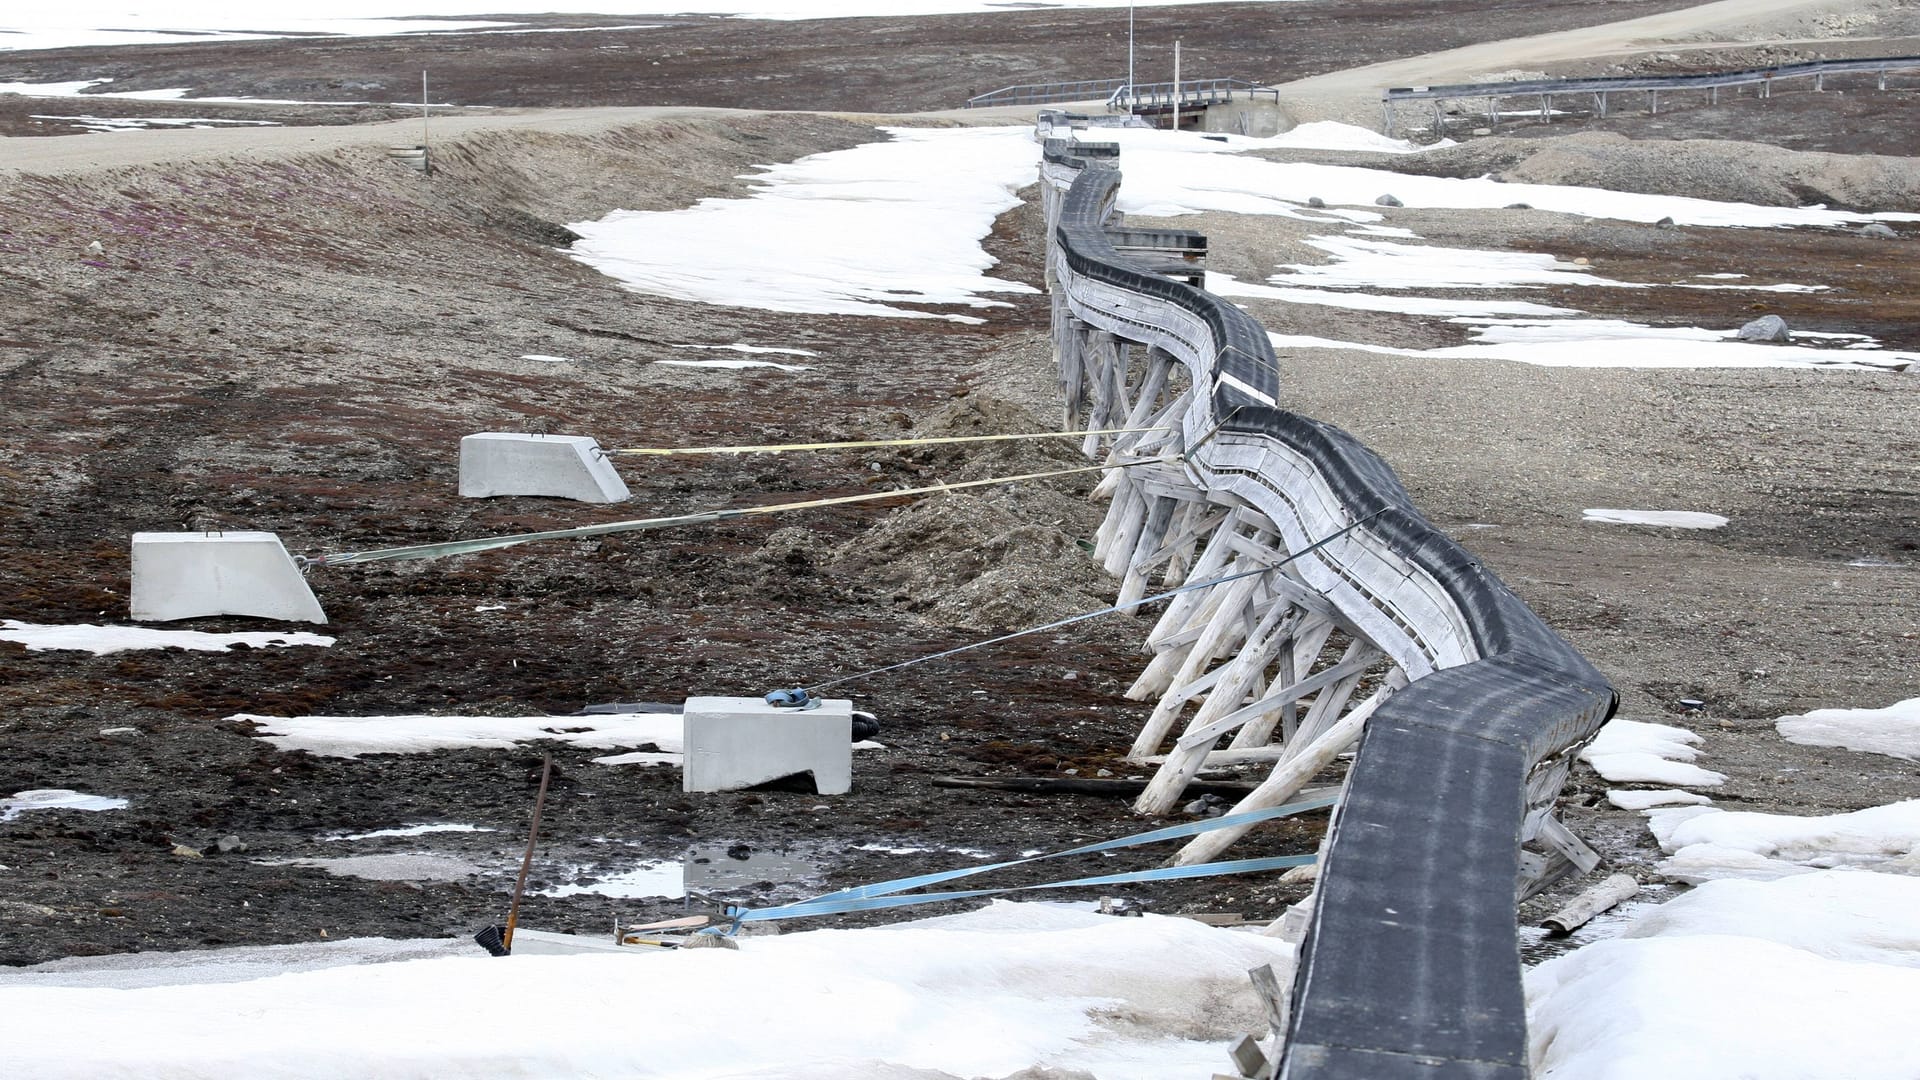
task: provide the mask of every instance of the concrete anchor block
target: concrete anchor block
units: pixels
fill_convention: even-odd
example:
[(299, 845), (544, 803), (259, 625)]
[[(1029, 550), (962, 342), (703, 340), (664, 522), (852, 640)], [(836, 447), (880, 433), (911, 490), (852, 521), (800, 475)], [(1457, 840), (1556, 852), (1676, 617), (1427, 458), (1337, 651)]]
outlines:
[(557, 497), (592, 503), (617, 503), (629, 499), (629, 490), (597, 443), (591, 437), (487, 432), (462, 437), (460, 452), (460, 496), (474, 498), (522, 495)]
[(329, 621), (301, 571), (274, 532), (245, 532), (135, 533), (131, 543), (132, 582), (130, 592), (130, 617), (136, 621), (168, 621), (207, 616), (234, 615), (323, 624)]
[(840, 699), (821, 699), (816, 709), (777, 708), (756, 697), (692, 697), (684, 703), (684, 792), (738, 790), (801, 773), (812, 773), (816, 791), (821, 795), (844, 794), (851, 790), (851, 701)]

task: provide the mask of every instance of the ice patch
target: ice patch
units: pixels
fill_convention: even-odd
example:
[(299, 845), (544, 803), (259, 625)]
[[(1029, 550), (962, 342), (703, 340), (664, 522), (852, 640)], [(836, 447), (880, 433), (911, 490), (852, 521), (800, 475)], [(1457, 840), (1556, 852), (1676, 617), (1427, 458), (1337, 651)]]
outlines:
[(1825, 709), (1779, 718), (1775, 726), (1780, 735), (1790, 742), (1803, 745), (1841, 747), (1852, 751), (1876, 753), (1908, 760), (1920, 760), (1920, 698), (1912, 698), (1881, 709)]
[(581, 716), (489, 717), (449, 716), (299, 717), (287, 718), (238, 713), (226, 719), (252, 723), (258, 728), (257, 736), (285, 751), (302, 750), (321, 756), (354, 757), (370, 753), (419, 753), (450, 749), (508, 749), (527, 741), (548, 740), (583, 748), (608, 749), (653, 744), (661, 750), (678, 752), (684, 749), (684, 724), (679, 714), (616, 714)]
[(519, 358), (533, 361), (547, 363), (569, 363), (576, 362), (571, 358), (558, 356), (538, 354), (522, 354)]
[(754, 354), (779, 354), (815, 357), (818, 353), (810, 350), (795, 348), (758, 346), (742, 343), (734, 343), (725, 345), (687, 344), (675, 344), (670, 347), (678, 349), (723, 350)]
[(1209, 271), (1205, 279), (1206, 290), (1220, 296), (1271, 299), (1292, 303), (1317, 305), (1343, 309), (1431, 316), (1563, 315), (1578, 314), (1574, 310), (1526, 301), (1493, 301), (1446, 297), (1434, 298), (1397, 295), (1383, 296), (1360, 292), (1260, 285), (1242, 282), (1227, 274)]
[(1589, 522), (1656, 526), (1687, 529), (1713, 529), (1725, 526), (1729, 519), (1723, 516), (1704, 512), (1607, 509), (1584, 509), (1582, 519)]
[(123, 809), (129, 805), (128, 799), (90, 795), (67, 789), (32, 789), (18, 792), (9, 798), (0, 801), (0, 821), (11, 820), (29, 811), (53, 810), (105, 811)]
[(1616, 718), (1602, 728), (1591, 743), (1580, 752), (1579, 758), (1590, 765), (1602, 778), (1615, 783), (1652, 783), (1672, 785), (1717, 786), (1725, 781), (1725, 775), (1690, 764), (1698, 755), (1695, 745), (1701, 740), (1699, 736), (1683, 728)]
[(1662, 849), (1673, 857), (1661, 864), (1661, 872), (1680, 880), (1695, 881), (1721, 877), (1775, 877), (1804, 872), (1809, 868), (1868, 866), (1894, 872), (1920, 874), (1920, 799), (1916, 799), (1848, 813), (1803, 817), (1702, 807), (1648, 810), (1649, 826)]
[(1876, 352), (1871, 355), (1817, 347), (1768, 345), (1730, 341), (1720, 334), (1683, 328), (1672, 334), (1639, 336), (1629, 341), (1617, 337), (1571, 340), (1563, 333), (1556, 339), (1482, 343), (1427, 349), (1410, 349), (1302, 335), (1268, 334), (1276, 349), (1334, 349), (1410, 358), (1441, 360), (1497, 360), (1555, 367), (1634, 368), (1802, 368), (1827, 371), (1873, 371), (1902, 370), (1920, 360), (1920, 352)]
[(1622, 810), (1639, 811), (1659, 806), (1680, 805), (1704, 805), (1713, 802), (1709, 797), (1696, 793), (1675, 789), (1639, 790), (1623, 790), (1608, 790), (1606, 797), (1610, 804)]
[(657, 365), (683, 367), (737, 370), (756, 368), (771, 368), (786, 372), (798, 372), (811, 370), (810, 366), (782, 364), (777, 362), (739, 359), (714, 359), (712, 360), (658, 360), (653, 362)]
[(494, 832), (494, 829), (459, 823), (425, 823), (400, 827), (381, 829), (358, 833), (324, 835), (318, 838), (324, 841), (354, 841), (390, 837), (407, 837), (438, 833), (469, 833)]

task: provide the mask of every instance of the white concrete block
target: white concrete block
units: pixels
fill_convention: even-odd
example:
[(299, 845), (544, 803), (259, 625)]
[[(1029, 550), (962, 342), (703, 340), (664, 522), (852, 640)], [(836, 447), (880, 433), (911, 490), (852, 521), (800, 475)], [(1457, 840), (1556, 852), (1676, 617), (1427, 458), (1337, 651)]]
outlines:
[(483, 497), (523, 495), (558, 497), (592, 503), (616, 503), (629, 499), (629, 490), (593, 437), (487, 432), (462, 437), (460, 453), (460, 496)]
[(738, 790), (807, 771), (812, 774), (818, 794), (845, 794), (851, 789), (851, 701), (836, 699), (822, 699), (817, 708), (801, 710), (776, 708), (755, 697), (693, 697), (685, 702), (685, 761), (682, 790), (689, 792)]
[(132, 536), (130, 614), (134, 621), (168, 621), (206, 616), (235, 615), (324, 624), (329, 621), (301, 571), (274, 532), (243, 532), (137, 533)]

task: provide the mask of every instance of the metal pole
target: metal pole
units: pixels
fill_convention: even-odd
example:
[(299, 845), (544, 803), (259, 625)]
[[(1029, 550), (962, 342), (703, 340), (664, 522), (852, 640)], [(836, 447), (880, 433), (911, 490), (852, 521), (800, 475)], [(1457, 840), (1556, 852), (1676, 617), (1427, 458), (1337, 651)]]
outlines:
[(1173, 130), (1178, 131), (1180, 127), (1182, 95), (1181, 80), (1181, 45), (1180, 40), (1176, 38), (1174, 53), (1174, 99)]
[(1128, 113), (1132, 115), (1133, 109), (1135, 74), (1135, 38), (1134, 5), (1129, 2), (1128, 16)]
[(422, 138), (423, 162), (423, 172), (430, 175), (431, 171), (430, 146), (428, 131), (428, 123), (430, 111), (428, 103), (428, 72), (423, 68), (422, 75), (422, 107), (423, 133)]

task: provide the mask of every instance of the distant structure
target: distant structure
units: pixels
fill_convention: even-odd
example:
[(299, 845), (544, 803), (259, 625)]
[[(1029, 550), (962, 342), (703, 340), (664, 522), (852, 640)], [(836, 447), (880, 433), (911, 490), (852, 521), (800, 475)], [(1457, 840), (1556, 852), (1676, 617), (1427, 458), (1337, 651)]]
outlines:
[[(1707, 74), (1546, 79), (1391, 88), (1382, 92), (1384, 132), (1393, 136), (1398, 119), (1397, 105), (1414, 102), (1430, 102), (1433, 114), (1432, 134), (1444, 136), (1449, 102), (1483, 102), (1486, 127), (1493, 128), (1507, 115), (1535, 116), (1542, 122), (1551, 122), (1555, 115), (1608, 116), (1611, 98), (1621, 94), (1644, 94), (1647, 113), (1659, 113), (1662, 92), (1704, 92), (1707, 104), (1718, 103), (1721, 89), (1732, 88), (1739, 93), (1752, 86), (1757, 99), (1771, 98), (1774, 86), (1796, 80), (1810, 80), (1814, 91), (1824, 90), (1827, 76), (1852, 73), (1874, 73), (1878, 90), (1888, 90), (1888, 73), (1920, 70), (1920, 57), (1904, 56), (1866, 59), (1828, 60)], [(1523, 98), (1531, 107), (1511, 113), (1502, 112), (1503, 103)], [(1478, 124), (1481, 108), (1477, 106), (1469, 122)]]

